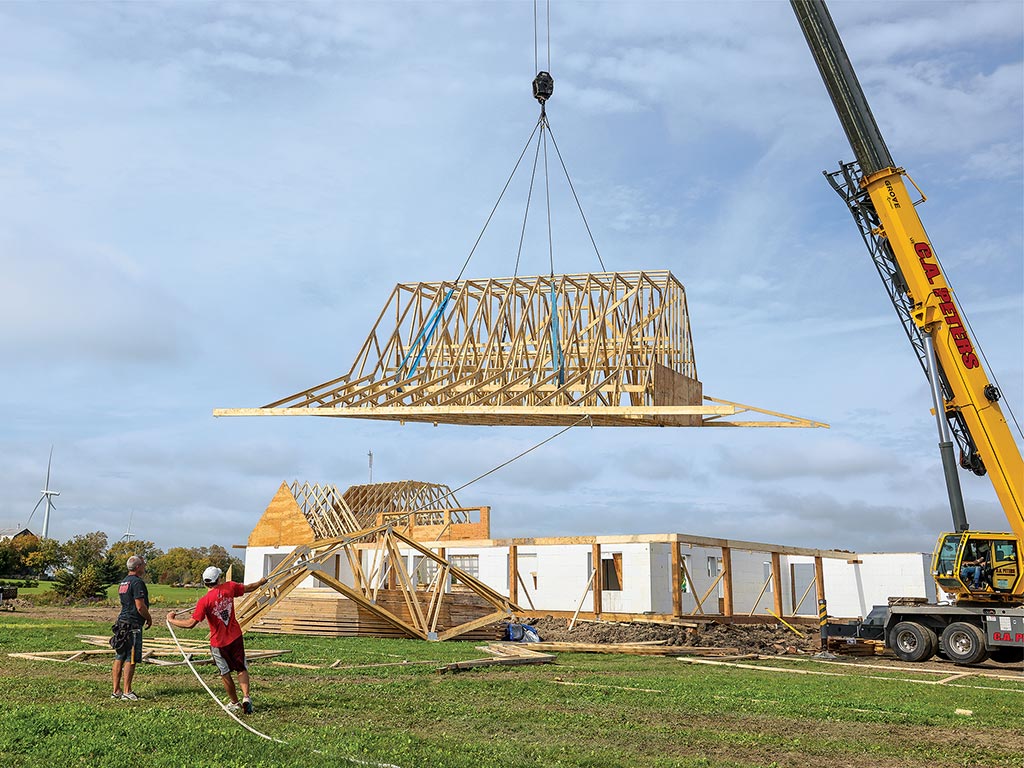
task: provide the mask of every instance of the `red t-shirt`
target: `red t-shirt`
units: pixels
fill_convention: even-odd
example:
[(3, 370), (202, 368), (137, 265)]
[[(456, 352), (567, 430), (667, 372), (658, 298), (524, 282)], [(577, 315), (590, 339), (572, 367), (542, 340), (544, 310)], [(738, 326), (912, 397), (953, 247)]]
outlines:
[(191, 617), (196, 621), (207, 620), (210, 630), (210, 646), (218, 648), (226, 647), (243, 635), (235, 615), (233, 598), (244, 595), (245, 585), (229, 581), (212, 588), (198, 601)]

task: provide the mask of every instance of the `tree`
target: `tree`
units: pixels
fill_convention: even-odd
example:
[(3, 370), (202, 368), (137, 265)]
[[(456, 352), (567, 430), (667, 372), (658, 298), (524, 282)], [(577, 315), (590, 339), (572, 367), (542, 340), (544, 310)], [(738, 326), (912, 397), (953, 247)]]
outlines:
[(35, 546), (24, 551), (24, 568), (29, 574), (38, 578), (44, 575), (51, 570), (65, 565), (65, 558), (61, 546), (55, 539), (36, 539)]
[[(241, 559), (231, 556), (229, 566), (232, 570), (232, 576), (233, 580), (240, 583), (244, 583), (244, 572), (245, 570), (244, 563)], [(224, 572), (228, 572), (226, 568)]]
[(81, 572), (90, 565), (94, 565), (100, 568), (104, 563), (107, 546), (107, 535), (103, 532), (98, 531), (77, 535), (62, 545), (62, 549), (70, 569), (75, 572)]
[(193, 550), (182, 547), (174, 547), (155, 559), (150, 566), (156, 582), (163, 584), (173, 584), (193, 581), (193, 575), (195, 556)]
[(73, 572), (66, 569), (59, 571), (55, 579), (54, 591), (61, 596), (70, 600), (80, 600), (101, 599), (105, 597), (105, 584), (101, 576), (101, 565), (96, 563), (91, 563)]
[(0, 543), (0, 574), (10, 576), (20, 575), (23, 565), (23, 559), (21, 551), (17, 548), (12, 540), (6, 540)]
[(125, 572), (127, 561), (131, 556), (140, 556), (147, 562), (147, 571), (144, 581), (155, 581), (158, 573), (154, 568), (154, 563), (164, 554), (152, 541), (139, 540), (130, 542), (124, 541), (115, 542), (107, 551), (105, 561), (104, 574), (108, 583), (119, 582)]

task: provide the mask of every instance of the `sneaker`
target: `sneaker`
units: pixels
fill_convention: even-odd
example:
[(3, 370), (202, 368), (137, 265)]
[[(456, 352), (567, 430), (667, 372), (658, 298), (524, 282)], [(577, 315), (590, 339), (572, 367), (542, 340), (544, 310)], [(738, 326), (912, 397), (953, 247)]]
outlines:
[(120, 692), (112, 692), (110, 698), (114, 700), (119, 700), (123, 698), (123, 694)]
[(242, 703), (242, 709), (245, 714), (252, 714), (253, 710), (253, 706), (251, 701), (249, 698), (245, 698)]
[(238, 713), (242, 711), (242, 706), (237, 702), (232, 702), (226, 705), (227, 710), (232, 713)]
[(133, 692), (129, 691), (122, 694), (120, 698), (124, 700), (135, 701), (139, 700), (139, 697)]

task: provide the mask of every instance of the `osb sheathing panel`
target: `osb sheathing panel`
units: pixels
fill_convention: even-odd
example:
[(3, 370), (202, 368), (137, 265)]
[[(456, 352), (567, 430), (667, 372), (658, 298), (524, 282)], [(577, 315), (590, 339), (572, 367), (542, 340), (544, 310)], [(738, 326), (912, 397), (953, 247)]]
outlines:
[(287, 484), (283, 482), (251, 533), (248, 542), (248, 547), (273, 546), (287, 546), (292, 547), (302, 544), (311, 544), (314, 540), (314, 534), (308, 522), (303, 514)]

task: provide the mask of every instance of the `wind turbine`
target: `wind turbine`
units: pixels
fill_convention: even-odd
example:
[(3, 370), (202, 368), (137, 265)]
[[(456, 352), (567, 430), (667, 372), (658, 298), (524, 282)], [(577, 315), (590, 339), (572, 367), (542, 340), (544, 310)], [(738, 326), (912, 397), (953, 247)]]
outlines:
[[(37, 509), (45, 500), (44, 519), (42, 533), (42, 538), (46, 539), (48, 535), (49, 518), (51, 509), (55, 509), (52, 499), (53, 496), (59, 496), (61, 492), (52, 490), (49, 487), (52, 459), (53, 447), (51, 444), (51, 449), (49, 457), (46, 478), (40, 499), (38, 500), (29, 517), (29, 523)], [(28, 527), (28, 523), (26, 523), (26, 528)]]
[(132, 509), (126, 531), (122, 536), (120, 540), (126, 542), (130, 543), (132, 539), (131, 526), (134, 512)]

